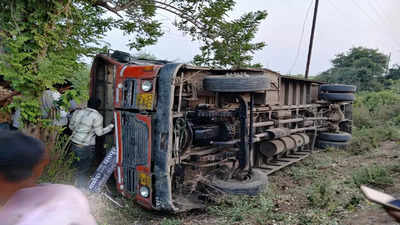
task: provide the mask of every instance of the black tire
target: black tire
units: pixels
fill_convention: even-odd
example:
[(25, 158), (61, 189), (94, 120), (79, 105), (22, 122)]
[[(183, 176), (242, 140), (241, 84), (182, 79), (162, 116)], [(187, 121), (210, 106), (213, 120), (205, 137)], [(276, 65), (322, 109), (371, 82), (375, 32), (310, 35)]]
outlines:
[(247, 92), (264, 91), (268, 89), (270, 83), (268, 77), (260, 74), (261, 75), (244, 75), (234, 76), (236, 75), (228, 76), (208, 76), (204, 78), (203, 83), (203, 88), (206, 90), (216, 92)]
[(320, 91), (326, 92), (343, 93), (355, 93), (356, 91), (356, 86), (352, 85), (333, 84), (332, 84), (324, 84), (320, 85)]
[(351, 134), (343, 132), (336, 133), (322, 132), (318, 135), (318, 139), (327, 141), (342, 142), (346, 142), (350, 141), (352, 137)]
[(131, 59), (131, 58), (130, 54), (125, 52), (119, 51), (114, 51), (111, 55), (111, 57), (115, 59), (120, 62), (125, 63), (129, 62)]
[(349, 142), (341, 142), (327, 141), (319, 139), (318, 139), (316, 143), (316, 147), (318, 147), (320, 149), (336, 148), (337, 149), (344, 149), (351, 143)]
[(321, 99), (328, 101), (354, 101), (355, 99), (355, 95), (352, 93), (321, 93), (320, 96)]
[(226, 193), (231, 194), (244, 194), (253, 196), (256, 195), (264, 190), (268, 183), (268, 179), (266, 174), (257, 169), (253, 169), (252, 172), (253, 173), (250, 179), (250, 180), (243, 181), (233, 180), (227, 180), (227, 181), (216, 178), (211, 182), (211, 185), (216, 188)]

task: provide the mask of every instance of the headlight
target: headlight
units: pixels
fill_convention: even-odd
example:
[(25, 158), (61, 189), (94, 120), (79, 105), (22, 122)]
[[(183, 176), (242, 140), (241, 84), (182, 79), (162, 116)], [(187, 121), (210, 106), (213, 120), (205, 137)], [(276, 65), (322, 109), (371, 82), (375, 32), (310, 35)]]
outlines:
[(141, 186), (139, 192), (142, 197), (147, 198), (149, 197), (150, 193), (149, 188), (145, 186)]
[(141, 86), (142, 90), (145, 92), (151, 91), (152, 89), (152, 81), (147, 80), (143, 80)]

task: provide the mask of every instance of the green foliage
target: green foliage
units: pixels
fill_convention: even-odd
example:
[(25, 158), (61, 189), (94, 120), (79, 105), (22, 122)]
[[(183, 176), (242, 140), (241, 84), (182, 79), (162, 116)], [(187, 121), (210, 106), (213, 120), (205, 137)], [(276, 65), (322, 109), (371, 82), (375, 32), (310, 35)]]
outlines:
[(258, 29), (258, 25), (265, 19), (267, 15), (266, 11), (258, 11), (245, 14), (239, 19), (228, 22), (219, 21), (217, 34), (214, 34), (214, 39), (210, 42), (208, 42), (200, 48), (202, 54), (194, 56), (194, 64), (201, 65), (226, 68), (231, 66), (235, 68), (250, 67), (261, 67), (261, 64), (251, 64), (253, 58), (252, 54), (256, 51), (261, 49), (265, 46), (265, 42), (251, 43), (252, 39), (253, 40)]
[(350, 151), (355, 154), (364, 153), (377, 148), (381, 142), (389, 140), (400, 140), (400, 130), (398, 126), (400, 125), (400, 104), (397, 103), (400, 101), (400, 94), (393, 89), (376, 92), (364, 92), (357, 95), (353, 110), (353, 124), (355, 127), (353, 130), (353, 136)]
[(397, 64), (395, 65), (391, 68), (390, 68), (386, 77), (384, 78), (394, 80), (400, 80), (400, 65)]
[(13, 1), (1, 1), (0, 6), (0, 45), (4, 50), (4, 54), (0, 55), (0, 73), (6, 80), (10, 82), (13, 89), (21, 93), (21, 97), (10, 107), (21, 107), (23, 122), (34, 123), (40, 122), (39, 103), (39, 97), (45, 89), (53, 89), (55, 84), (63, 84), (66, 80), (73, 79), (76, 72), (84, 70), (85, 65), (78, 60), (81, 56), (90, 55), (96, 51), (94, 45), (99, 44), (98, 40), (103, 37), (103, 33), (109, 29), (109, 19), (101, 17), (105, 10), (93, 7), (89, 3), (82, 1), (75, 2), (69, 1), (30, 1), (17, 0)]
[(157, 60), (157, 57), (153, 54), (146, 52), (139, 52), (136, 54), (134, 54), (134, 57), (140, 59), (156, 60)]
[(89, 88), (90, 72), (90, 68), (86, 65), (83, 69), (75, 72), (73, 77), (69, 80), (72, 84), (73, 90), (68, 91), (64, 96), (66, 96), (65, 99), (68, 100), (75, 99), (79, 101), (79, 103), (82, 103), (87, 101), (89, 97)]
[(383, 83), (384, 77), (383, 75), (388, 61), (388, 57), (380, 52), (376, 49), (370, 49), (362, 47), (353, 47), (348, 52), (339, 54), (332, 60), (333, 67), (317, 76), (315, 79), (332, 83), (352, 84), (357, 86), (360, 91), (371, 91), (382, 90), (384, 87)]
[(160, 224), (163, 225), (181, 225), (182, 223), (180, 220), (176, 219), (170, 219), (164, 218), (161, 222)]
[(393, 178), (391, 177), (389, 172), (387, 168), (377, 165), (372, 165), (370, 166), (364, 167), (358, 170), (353, 173), (352, 177), (354, 184), (358, 187), (361, 185), (371, 185), (380, 187), (384, 187), (393, 184)]
[(273, 196), (266, 193), (252, 197), (248, 196), (229, 196), (221, 205), (215, 206), (208, 208), (209, 212), (215, 215), (225, 217), (226, 221), (230, 224), (234, 223), (238, 223), (242, 224), (249, 218), (257, 218), (257, 222), (260, 224), (267, 224), (273, 220), (278, 221), (284, 220), (284, 216), (275, 209), (274, 203), (272, 197)]
[[(188, 34), (195, 40), (199, 40), (204, 44), (202, 48), (203, 59), (212, 60), (211, 65), (243, 67), (250, 66), (253, 52), (264, 47), (264, 43), (251, 43), (259, 24), (267, 15), (264, 11), (249, 13), (236, 20), (226, 21), (226, 14), (232, 10), (235, 4), (235, 0), (172, 0), (167, 2), (151, 0), (51, 0), (46, 1), (34, 0), (0, 1), (0, 73), (6, 81), (10, 82), (13, 89), (21, 93), (21, 98), (10, 107), (20, 107), (23, 112), (23, 123), (37, 123), (41, 121), (38, 111), (40, 94), (47, 89), (54, 89), (55, 84), (63, 84), (66, 80), (74, 82), (75, 92), (67, 93), (68, 97), (63, 98), (64, 103), (68, 102), (69, 98), (79, 96), (81, 101), (87, 98), (87, 89), (88, 75), (86, 65), (79, 60), (83, 57), (92, 56), (101, 50), (103, 44), (102, 39), (107, 31), (114, 29), (120, 29), (131, 38), (128, 44), (131, 48), (139, 50), (145, 46), (154, 44), (163, 33), (161, 29), (161, 22), (156, 20), (157, 9), (176, 15), (175, 27)], [(109, 12), (116, 14), (120, 17), (111, 17)]]
[(400, 94), (392, 90), (382, 90), (384, 91), (376, 92), (370, 92), (360, 93), (357, 97), (356, 101), (355, 102), (355, 107), (359, 107), (362, 105), (366, 107), (370, 111), (378, 111), (383, 107), (392, 106), (398, 104), (400, 100)]
[(307, 196), (307, 198), (311, 207), (320, 208), (325, 208), (329, 206), (335, 199), (334, 198), (334, 192), (332, 188), (332, 185), (326, 180), (319, 180), (321, 181), (316, 181), (313, 185), (308, 191)]
[(252, 55), (256, 50), (262, 49), (265, 45), (264, 42), (252, 43), (259, 24), (267, 15), (265, 11), (259, 11), (247, 13), (238, 19), (227, 20), (227, 13), (232, 10), (236, 2), (235, 0), (172, 0), (167, 2), (163, 1), (147, 0), (114, 0), (110, 1), (98, 0), (92, 0), (93, 4), (106, 9), (120, 16), (120, 18), (116, 19), (111, 22), (112, 26), (121, 29), (128, 35), (132, 37), (128, 45), (132, 48), (139, 50), (148, 45), (155, 44), (159, 37), (163, 35), (161, 28), (162, 23), (156, 20), (157, 10), (161, 10), (172, 14), (176, 16), (174, 24), (178, 29), (191, 36), (193, 40), (198, 40), (203, 44), (201, 48), (201, 55), (197, 55), (194, 59), (195, 64), (225, 67), (234, 66), (234, 67), (261, 66), (260, 64), (251, 65)]
[(66, 149), (64, 147), (68, 138), (65, 136), (59, 136), (58, 140), (54, 149), (49, 149), (50, 160), (41, 177), (40, 180), (43, 183), (60, 183), (73, 184), (74, 170), (72, 166), (74, 161), (74, 156)]
[(352, 152), (354, 154), (361, 154), (378, 148), (380, 143), (384, 141), (393, 140), (391, 141), (396, 141), (400, 140), (400, 133), (398, 128), (390, 125), (380, 125), (375, 127), (369, 128), (353, 128), (353, 137), (351, 143), (351, 147), (348, 151)]

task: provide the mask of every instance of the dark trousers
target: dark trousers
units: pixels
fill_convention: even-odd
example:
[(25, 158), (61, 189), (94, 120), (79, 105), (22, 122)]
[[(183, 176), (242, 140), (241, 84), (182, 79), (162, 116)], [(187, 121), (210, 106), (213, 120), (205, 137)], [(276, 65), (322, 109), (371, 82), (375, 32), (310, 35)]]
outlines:
[(74, 166), (76, 169), (75, 181), (75, 185), (79, 188), (87, 188), (89, 179), (88, 180), (89, 175), (88, 173), (92, 164), (95, 154), (95, 146), (88, 146), (78, 145), (74, 143), (72, 143), (71, 148), (75, 155)]

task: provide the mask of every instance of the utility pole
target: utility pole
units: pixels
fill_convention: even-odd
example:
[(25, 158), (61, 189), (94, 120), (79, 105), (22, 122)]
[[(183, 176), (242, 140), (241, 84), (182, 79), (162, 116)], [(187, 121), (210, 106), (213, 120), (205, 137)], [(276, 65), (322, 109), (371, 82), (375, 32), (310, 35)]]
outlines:
[(386, 77), (389, 73), (389, 67), (391, 56), (391, 51), (388, 56), (388, 62), (387, 62), (385, 75)]
[(305, 78), (308, 78), (310, 64), (312, 51), (314, 37), (316, 22), (317, 14), (318, 10), (319, 0), (315, 0), (315, 5), (313, 19), (312, 27), (311, 32), (309, 47), (308, 54), (307, 63), (306, 65)]

